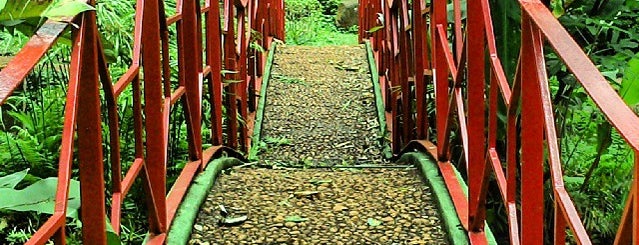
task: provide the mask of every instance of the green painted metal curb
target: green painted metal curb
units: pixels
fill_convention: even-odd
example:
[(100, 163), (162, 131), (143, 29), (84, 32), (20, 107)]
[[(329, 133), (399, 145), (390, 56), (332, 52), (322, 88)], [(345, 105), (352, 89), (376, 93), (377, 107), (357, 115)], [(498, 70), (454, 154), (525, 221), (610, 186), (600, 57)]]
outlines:
[(212, 187), (219, 173), (225, 169), (242, 164), (242, 162), (235, 158), (218, 158), (209, 163), (206, 168), (195, 180), (189, 189), (178, 209), (175, 218), (170, 227), (167, 237), (167, 244), (187, 244), (190, 238), (194, 223), (197, 217), (200, 207), (206, 199), (207, 194)]
[(386, 128), (385, 111), (384, 107), (384, 103), (382, 99), (382, 94), (379, 82), (377, 67), (375, 61), (371, 44), (369, 40), (365, 40), (365, 45), (366, 47), (370, 73), (374, 91), (379, 123), (380, 127), (380, 133), (382, 145), (382, 151), (385, 158), (388, 159), (392, 158), (392, 151), (390, 147), (390, 143), (386, 139), (389, 134)]
[(276, 50), (277, 42), (273, 42), (268, 54), (267, 59), (264, 70), (262, 83), (261, 87), (260, 96), (258, 103), (253, 132), (251, 139), (252, 144), (249, 153), (248, 159), (252, 161), (257, 157), (259, 144), (261, 139), (261, 131), (264, 114), (264, 108), (266, 104), (267, 90), (270, 78), (270, 76), (274, 59), (274, 54)]
[(469, 244), (468, 237), (458, 217), (452, 200), (449, 194), (443, 179), (440, 175), (437, 167), (433, 161), (423, 153), (415, 152), (413, 153), (407, 153), (402, 155), (398, 162), (405, 162), (413, 164), (421, 170), (421, 173), (431, 188), (436, 199), (443, 223), (444, 229), (448, 235), (449, 242), (454, 245), (464, 245)]
[[(437, 200), (439, 209), (451, 244), (458, 245), (462, 245), (469, 244), (468, 236), (461, 223), (457, 215), (454, 205), (444, 181), (440, 174), (439, 169), (436, 165), (434, 159), (424, 153), (418, 152), (404, 153), (397, 162), (404, 162), (411, 163), (420, 169), (422, 174), (433, 191)], [(497, 244), (493, 234), (488, 224), (485, 224), (485, 233), (489, 244)], [(457, 178), (464, 192), (467, 197), (467, 186), (456, 169), (453, 168)]]

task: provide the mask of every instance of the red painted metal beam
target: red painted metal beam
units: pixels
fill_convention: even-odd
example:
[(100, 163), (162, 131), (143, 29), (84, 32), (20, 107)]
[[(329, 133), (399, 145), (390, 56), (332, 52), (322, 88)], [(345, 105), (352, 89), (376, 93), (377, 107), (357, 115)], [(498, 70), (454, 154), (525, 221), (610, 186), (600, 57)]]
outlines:
[[(136, 8), (132, 63), (124, 75), (113, 85), (97, 32), (95, 12), (87, 12), (60, 22), (47, 21), (0, 74), (0, 103), (4, 102), (49, 49), (71, 20), (76, 18), (78, 28), (73, 30), (74, 43), (72, 57), (59, 165), (55, 212), (33, 236), (27, 244), (43, 244), (51, 239), (58, 244), (66, 244), (65, 221), (69, 186), (74, 158), (74, 136), (77, 132), (82, 204), (83, 242), (89, 244), (104, 244), (106, 240), (106, 200), (111, 199), (111, 223), (117, 234), (120, 228), (121, 204), (137, 178), (141, 177), (146, 194), (149, 220), (150, 243), (163, 243), (166, 238), (166, 231), (185, 192), (194, 177), (211, 158), (219, 156), (219, 152), (230, 151), (232, 156), (242, 158), (240, 154), (222, 146), (222, 59), (227, 57), (240, 64), (239, 69), (244, 71), (245, 81), (258, 81), (256, 75), (246, 70), (260, 69), (265, 63), (263, 58), (256, 58), (254, 63), (248, 63), (248, 40), (253, 36), (244, 30), (244, 23), (253, 26), (257, 18), (268, 27), (260, 30), (266, 47), (275, 35), (284, 39), (284, 22), (283, 1), (239, 1), (236, 7), (226, 3), (226, 20), (234, 20), (233, 9), (240, 8), (240, 32), (240, 47), (230, 41), (221, 46), (220, 9), (217, 1), (207, 1), (202, 9), (195, 1), (177, 1), (177, 15), (166, 18), (163, 2), (138, 0)], [(171, 105), (184, 98), (189, 135), (188, 139), (190, 155), (193, 162), (184, 169), (168, 197), (166, 197), (166, 165)], [(132, 85), (135, 158), (123, 179), (121, 165), (118, 108), (116, 102), (128, 85)], [(209, 96), (212, 106), (211, 117), (212, 143), (217, 146), (202, 152), (201, 133), (203, 82), (206, 78), (209, 82)], [(168, 27), (176, 23), (178, 32), (178, 68), (179, 86), (172, 91), (168, 51)], [(99, 93), (100, 83), (104, 92), (108, 117), (110, 168), (103, 167), (101, 104)], [(247, 110), (247, 102), (255, 93), (251, 93), (245, 83), (237, 90), (236, 86), (228, 86), (239, 92), (233, 100), (238, 102), (242, 110)], [(105, 197), (104, 169), (111, 169), (112, 197)], [(203, 13), (206, 25), (206, 65), (202, 61), (203, 46), (202, 19)], [(233, 37), (233, 31), (237, 26), (234, 21), (228, 21), (226, 37)], [(235, 141), (248, 142), (247, 128), (243, 127), (243, 135)], [(144, 72), (144, 90), (141, 85), (141, 71)], [(250, 14), (242, 14), (247, 7)]]
[(521, 234), (522, 241), (538, 244), (543, 244), (543, 226), (544, 201), (543, 171), (544, 155), (543, 142), (544, 138), (543, 133), (543, 114), (539, 88), (540, 78), (536, 69), (546, 69), (538, 65), (536, 55), (533, 48), (533, 39), (540, 37), (534, 32), (527, 16), (522, 15), (522, 44), (521, 65), (522, 79), (521, 84), (522, 92), (521, 138), (522, 136), (521, 149)]
[(606, 80), (580, 47), (545, 6), (541, 2), (534, 0), (520, 0), (522, 10), (530, 16), (530, 20), (536, 25), (543, 34), (545, 38), (553, 47), (559, 58), (563, 60), (566, 65), (584, 88), (589, 95), (602, 111), (610, 122), (626, 140), (633, 149), (639, 149), (639, 119), (626, 104)]
[(66, 28), (72, 20), (67, 18), (63, 20), (65, 22), (46, 21), (36, 32), (36, 33), (14, 57), (0, 72), (0, 96), (0, 105), (4, 103), (13, 92), (17, 88), (45, 54), (51, 47)]
[(487, 184), (487, 167), (485, 155), (486, 149), (486, 137), (483, 130), (486, 128), (485, 111), (485, 86), (486, 82), (484, 73), (485, 69), (485, 27), (483, 24), (485, 18), (482, 12), (481, 1), (468, 1), (467, 6), (467, 53), (468, 74), (467, 83), (467, 103), (470, 105), (467, 110), (468, 119), (468, 145), (473, 147), (465, 149), (468, 153), (468, 170), (469, 196), (469, 230), (476, 231), (482, 230), (485, 222), (485, 199)]
[(146, 156), (145, 167), (150, 189), (149, 197), (153, 199), (147, 198), (147, 204), (150, 208), (151, 217), (157, 216), (157, 220), (152, 218), (150, 220), (151, 232), (157, 234), (163, 233), (167, 230), (166, 209), (166, 203), (164, 197), (166, 193), (166, 154), (163, 153), (167, 151), (165, 147), (167, 139), (164, 137), (163, 114), (163, 98), (162, 94), (163, 90), (162, 85), (163, 77), (161, 49), (160, 24), (159, 5), (157, 1), (143, 1), (142, 38), (142, 56), (144, 71), (144, 105), (146, 140)]
[(83, 241), (92, 244), (106, 244), (106, 213), (104, 188), (104, 172), (102, 149), (102, 140), (101, 113), (100, 106), (98, 54), (98, 38), (95, 11), (83, 14), (80, 24), (80, 31), (75, 40), (74, 49), (78, 50), (72, 58), (72, 66), (76, 66), (77, 75), (71, 79), (79, 79), (78, 100), (82, 102), (78, 104), (77, 113), (83, 116), (77, 118), (78, 156), (80, 175), (80, 183), (82, 205), (81, 214), (83, 219), (92, 222), (84, 222), (82, 227)]

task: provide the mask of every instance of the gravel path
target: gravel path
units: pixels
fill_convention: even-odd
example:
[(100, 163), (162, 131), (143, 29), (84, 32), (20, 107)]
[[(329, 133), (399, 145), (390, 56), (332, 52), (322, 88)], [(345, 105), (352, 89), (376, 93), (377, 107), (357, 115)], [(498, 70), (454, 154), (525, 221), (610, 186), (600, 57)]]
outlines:
[(278, 46), (275, 58), (273, 72), (268, 86), (262, 137), (260, 160), (267, 165), (339, 165), (368, 164), (382, 163), (378, 120), (376, 112), (374, 93), (370, 78), (364, 46), (328, 46), (323, 47), (289, 46)]
[[(278, 170), (256, 169), (236, 169), (225, 175), (221, 175), (202, 208), (193, 230), (190, 244), (446, 244), (444, 232), (440, 229), (440, 219), (429, 189), (421, 180), (414, 169), (377, 169), (332, 171), (328, 170)], [(222, 218), (219, 205), (223, 205), (229, 212), (229, 217), (248, 216), (247, 221), (233, 226), (220, 226)]]
[(268, 87), (262, 138), (259, 155), (261, 164), (274, 165), (273, 169), (259, 168), (236, 168), (220, 176), (202, 208), (193, 229), (190, 244), (447, 244), (440, 220), (429, 189), (421, 180), (415, 169), (301, 169), (281, 168), (285, 166), (296, 167), (369, 164), (383, 164), (373, 88), (369, 77), (364, 48), (360, 46), (319, 47), (279, 46), (276, 55), (273, 73)]

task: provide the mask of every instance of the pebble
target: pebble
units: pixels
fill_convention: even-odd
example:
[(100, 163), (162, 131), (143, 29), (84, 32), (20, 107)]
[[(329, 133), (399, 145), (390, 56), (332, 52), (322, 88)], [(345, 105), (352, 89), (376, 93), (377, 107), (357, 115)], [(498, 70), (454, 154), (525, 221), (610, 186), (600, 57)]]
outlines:
[(385, 217), (380, 220), (387, 223), (390, 223), (394, 221), (395, 220), (391, 217)]
[(412, 222), (415, 224), (421, 225), (425, 224), (429, 224), (430, 223), (429, 220), (421, 218), (416, 218), (415, 220), (414, 218)]
[(285, 217), (281, 216), (276, 216), (273, 220), (273, 222), (278, 223), (283, 223), (285, 221)]
[(287, 222), (286, 221), (285, 226), (290, 228), (296, 226), (296, 223), (292, 222)]

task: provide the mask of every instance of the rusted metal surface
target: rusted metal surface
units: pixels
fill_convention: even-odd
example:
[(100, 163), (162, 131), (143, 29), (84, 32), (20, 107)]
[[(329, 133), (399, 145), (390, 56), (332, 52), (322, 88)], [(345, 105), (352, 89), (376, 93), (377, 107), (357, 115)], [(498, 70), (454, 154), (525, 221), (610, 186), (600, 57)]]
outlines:
[[(142, 179), (148, 216), (149, 243), (165, 243), (166, 232), (187, 189), (195, 175), (205, 167), (208, 161), (224, 152), (236, 157), (243, 157), (234, 150), (248, 150), (251, 124), (240, 123), (237, 115), (241, 115), (241, 120), (252, 121), (257, 106), (255, 98), (266, 57), (261, 52), (249, 49), (250, 41), (268, 50), (275, 37), (284, 40), (284, 4), (282, 0), (264, 0), (226, 1), (221, 10), (218, 1), (208, 0), (200, 7), (197, 2), (178, 0), (176, 14), (167, 18), (163, 1), (137, 0), (133, 44), (132, 62), (125, 74), (112, 83), (98, 32), (96, 12), (86, 12), (59, 22), (47, 21), (0, 73), (0, 104), (4, 103), (67, 28), (73, 19), (76, 28), (72, 28), (73, 42), (59, 164), (55, 211), (26, 244), (66, 243), (65, 227), (69, 182), (72, 177), (72, 163), (77, 159), (79, 166), (81, 193), (82, 241), (86, 244), (106, 244), (106, 232), (107, 208), (111, 210), (109, 218), (116, 234), (120, 232), (121, 208), (125, 197), (136, 179)], [(183, 169), (168, 195), (166, 179), (170, 112), (176, 102), (182, 103), (188, 128), (189, 163)], [(135, 158), (123, 175), (119, 129), (120, 120), (132, 120), (134, 125)], [(169, 38), (178, 38), (178, 86), (171, 87), (168, 50)], [(117, 101), (130, 85), (132, 90), (133, 108), (132, 118), (119, 118)], [(211, 139), (202, 139), (202, 113), (209, 113)], [(106, 154), (111, 161), (105, 162), (102, 145), (104, 127), (108, 127), (110, 150)], [(223, 67), (232, 74), (233, 84), (225, 85), (222, 75)], [(204, 97), (209, 99), (211, 110), (207, 112), (202, 111), (202, 101)], [(168, 30), (169, 25), (177, 25), (177, 37), (169, 37)], [(230, 111), (236, 108), (236, 114), (228, 115), (226, 120), (222, 121), (224, 105)], [(224, 103), (222, 91), (224, 87), (234, 92)], [(105, 169), (111, 172), (111, 187), (105, 185)], [(220, 21), (222, 16), (228, 21), (223, 32)], [(106, 187), (111, 189), (111, 196), (104, 195)], [(224, 138), (223, 127), (231, 129)], [(204, 142), (214, 146), (203, 149)], [(100, 115), (103, 110), (107, 111), (105, 119)], [(101, 101), (100, 93), (103, 93), (105, 102)], [(242, 147), (230, 148), (222, 145)]]
[[(519, 0), (522, 9), (521, 26), (522, 43), (515, 76), (511, 79), (506, 76), (499, 58), (493, 30), (490, 8), (487, 0), (467, 1), (467, 19), (461, 19), (462, 2), (433, 0), (429, 6), (423, 6), (421, 1), (413, 1), (413, 14), (410, 23), (406, 24), (403, 17), (406, 7), (403, 1), (360, 0), (360, 40), (370, 40), (379, 72), (387, 117), (394, 153), (399, 154), (401, 148), (428, 151), (439, 163), (441, 173), (448, 187), (456, 209), (473, 244), (486, 244), (484, 233), (487, 184), (494, 179), (501, 195), (499, 200), (507, 211), (511, 244), (541, 244), (545, 241), (552, 241), (556, 244), (565, 244), (568, 228), (578, 244), (591, 244), (590, 239), (575, 207), (564, 186), (560, 154), (544, 57), (544, 44), (548, 44), (563, 61), (607, 118), (634, 151), (637, 160), (639, 144), (639, 118), (630, 110), (581, 49), (543, 3), (537, 0)], [(637, 182), (639, 170), (635, 162), (635, 177), (616, 238), (616, 244), (637, 244), (639, 240), (639, 212)], [(469, 191), (468, 198), (459, 189), (455, 174), (451, 171), (450, 138), (454, 134), (461, 138), (464, 156), (457, 166), (465, 167)], [(505, 104), (507, 113), (505, 146), (497, 148), (498, 108), (499, 103)], [(552, 194), (554, 203), (553, 224), (544, 224), (544, 197)], [(423, 50), (426, 40), (421, 37), (426, 30), (430, 32), (430, 50)], [(406, 111), (405, 100), (415, 100), (416, 110)], [(551, 177), (551, 188), (544, 188), (544, 171)], [(402, 55), (408, 55), (408, 63), (397, 63)], [(383, 29), (372, 33), (366, 31), (383, 24)], [(405, 77), (413, 78), (415, 89), (410, 88), (413, 84), (404, 82)], [(426, 105), (433, 105), (435, 112), (429, 116)], [(544, 234), (544, 227), (553, 227), (553, 234)], [(422, 88), (433, 86), (435, 91), (427, 91)], [(428, 136), (428, 131), (436, 133), (436, 137)], [(429, 103), (428, 98), (434, 98), (434, 103)], [(452, 19), (446, 18), (450, 11)]]

